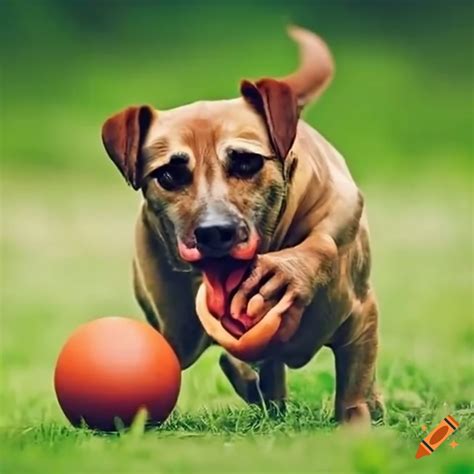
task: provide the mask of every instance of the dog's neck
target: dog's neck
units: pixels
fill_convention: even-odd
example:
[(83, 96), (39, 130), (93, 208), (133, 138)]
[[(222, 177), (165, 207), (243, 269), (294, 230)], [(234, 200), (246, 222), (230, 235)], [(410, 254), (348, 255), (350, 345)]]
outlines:
[(298, 133), (292, 152), (298, 161), (293, 177), (289, 185), (286, 207), (277, 226), (270, 247), (271, 251), (296, 245), (306, 238), (311, 231), (325, 216), (326, 206), (331, 196), (331, 179), (328, 164), (313, 136), (309, 136), (306, 129), (307, 125), (300, 122)]

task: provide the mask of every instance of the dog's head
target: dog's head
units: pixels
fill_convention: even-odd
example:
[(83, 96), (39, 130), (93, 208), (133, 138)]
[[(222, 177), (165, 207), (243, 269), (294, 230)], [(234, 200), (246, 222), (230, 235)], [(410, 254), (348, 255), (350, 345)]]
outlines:
[(248, 262), (254, 258), (262, 242), (270, 239), (281, 213), (284, 209), (288, 185), (296, 165), (290, 151), (295, 139), (300, 109), (312, 98), (320, 94), (331, 78), (333, 68), (330, 54), (324, 42), (314, 34), (298, 28), (292, 28), (289, 33), (300, 45), (302, 61), (297, 72), (282, 79), (266, 78), (255, 82), (245, 81), (241, 82), (241, 97), (237, 99), (195, 103), (165, 111), (158, 111), (149, 106), (130, 107), (108, 119), (103, 126), (102, 137), (108, 154), (133, 189), (141, 189), (145, 198), (147, 217), (151, 224), (166, 242), (170, 255), (176, 263), (185, 262), (200, 265), (209, 279), (220, 280), (224, 292), (226, 287), (235, 286), (230, 280), (240, 280)]

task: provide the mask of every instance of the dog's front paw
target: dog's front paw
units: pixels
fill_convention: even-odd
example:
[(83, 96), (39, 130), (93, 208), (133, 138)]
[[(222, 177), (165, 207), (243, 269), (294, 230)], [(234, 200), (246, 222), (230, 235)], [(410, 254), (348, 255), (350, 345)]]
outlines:
[(289, 249), (281, 251), (258, 256), (250, 274), (247, 279), (243, 282), (233, 298), (231, 306), (231, 316), (238, 319), (243, 314), (252, 319), (254, 325), (269, 312), (281, 314), (282, 318), (281, 325), (276, 337), (280, 341), (285, 342), (295, 333), (299, 325), (304, 309), (312, 300), (317, 284), (317, 266), (306, 260), (293, 250)]

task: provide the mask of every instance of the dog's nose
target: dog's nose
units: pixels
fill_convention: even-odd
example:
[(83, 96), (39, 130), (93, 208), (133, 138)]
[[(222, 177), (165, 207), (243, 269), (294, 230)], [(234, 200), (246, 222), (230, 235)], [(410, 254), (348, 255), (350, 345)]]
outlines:
[(232, 222), (202, 224), (195, 229), (195, 235), (197, 247), (204, 256), (213, 257), (221, 257), (229, 253), (229, 252), (235, 244), (245, 240), (242, 229), (236, 224)]

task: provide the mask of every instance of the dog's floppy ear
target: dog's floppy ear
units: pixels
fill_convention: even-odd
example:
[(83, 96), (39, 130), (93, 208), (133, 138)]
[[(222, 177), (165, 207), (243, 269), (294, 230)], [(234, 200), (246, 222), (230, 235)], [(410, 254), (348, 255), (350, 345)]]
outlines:
[(140, 188), (141, 184), (141, 149), (154, 116), (154, 110), (149, 106), (132, 106), (116, 114), (108, 119), (104, 124), (102, 128), (102, 138), (105, 149), (112, 160), (130, 185), (136, 190)]
[(288, 34), (298, 43), (300, 50), (300, 66), (296, 72), (280, 79), (265, 78), (253, 83), (244, 79), (241, 84), (241, 94), (255, 109), (264, 118), (272, 145), (275, 151), (282, 159), (286, 157), (293, 144), (296, 134), (296, 129), (300, 111), (309, 101), (319, 96), (328, 85), (332, 77), (334, 68), (332, 58), (328, 48), (322, 39), (309, 31), (296, 27), (291, 27)]
[(296, 97), (292, 90), (286, 83), (273, 79), (268, 78), (260, 80), (255, 83), (244, 80), (241, 84), (241, 93), (246, 100), (261, 114), (265, 121), (270, 139), (275, 152), (283, 159), (286, 157), (293, 144), (296, 134), (296, 129), (298, 118), (298, 114)]

